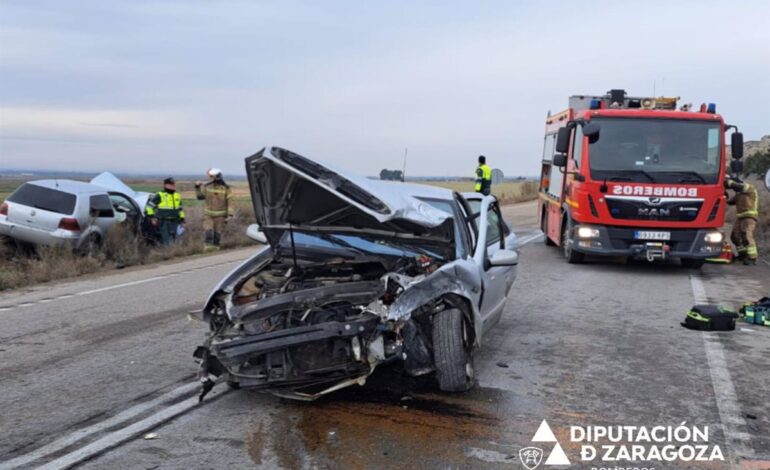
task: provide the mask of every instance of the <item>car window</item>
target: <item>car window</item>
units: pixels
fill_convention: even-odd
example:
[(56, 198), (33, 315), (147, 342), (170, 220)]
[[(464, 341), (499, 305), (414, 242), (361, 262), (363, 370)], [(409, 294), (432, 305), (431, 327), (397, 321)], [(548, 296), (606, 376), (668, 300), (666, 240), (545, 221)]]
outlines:
[(126, 197), (122, 195), (118, 194), (110, 194), (109, 198), (112, 206), (117, 210), (121, 212), (121, 210), (130, 215), (137, 213), (137, 209), (131, 201)]
[(73, 194), (32, 184), (25, 183), (9, 196), (7, 200), (18, 204), (66, 215), (72, 215), (76, 204), (76, 196)]
[(95, 195), (89, 197), (90, 209), (90, 215), (98, 217), (114, 217), (114, 213), (112, 205), (110, 199), (107, 195)]
[[(487, 246), (500, 242), (501, 238), (500, 233), (500, 217), (499, 210), (496, 205), (492, 205), (487, 213), (488, 228), (487, 231), (486, 242)], [(475, 213), (480, 212), (481, 200), (475, 199), (477, 200), (468, 200), (471, 210)], [(504, 235), (506, 236), (511, 232), (505, 224), (502, 223)], [(478, 218), (474, 219), (477, 224)]]
[(456, 259), (464, 259), (467, 255), (466, 239), (461, 232), (461, 228), (457, 221), (458, 215), (455, 211), (456, 207), (456, 203), (454, 201), (426, 198), (419, 198), (419, 199), (435, 208), (451, 214), (455, 222), (454, 225), (454, 238), (456, 242)]

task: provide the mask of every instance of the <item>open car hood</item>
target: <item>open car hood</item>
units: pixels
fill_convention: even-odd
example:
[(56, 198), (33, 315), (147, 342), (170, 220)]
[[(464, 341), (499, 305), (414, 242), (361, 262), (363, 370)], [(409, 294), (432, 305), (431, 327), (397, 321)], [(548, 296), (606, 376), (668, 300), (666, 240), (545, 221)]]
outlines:
[(364, 178), (341, 171), (278, 147), (267, 147), (246, 159), (246, 167), (256, 218), (271, 245), (275, 246), (289, 228), (300, 231), (355, 232), (378, 233), (389, 237), (420, 239), (451, 240), (453, 232), (451, 215), (420, 200), (408, 192), (407, 187)]
[(108, 191), (120, 193), (133, 199), (139, 207), (143, 214), (150, 193), (144, 192), (139, 192), (135, 191), (113, 174), (109, 172), (104, 172), (91, 179), (89, 183), (107, 189)]

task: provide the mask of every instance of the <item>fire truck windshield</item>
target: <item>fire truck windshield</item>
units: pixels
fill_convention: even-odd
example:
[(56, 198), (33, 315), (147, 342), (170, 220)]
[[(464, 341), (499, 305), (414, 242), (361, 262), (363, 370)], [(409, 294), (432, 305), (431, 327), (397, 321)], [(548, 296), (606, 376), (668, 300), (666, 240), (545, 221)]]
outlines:
[(599, 140), (589, 145), (588, 157), (591, 177), (595, 180), (698, 184), (713, 184), (717, 182), (721, 161), (720, 150), (721, 136), (720, 123), (711, 121), (649, 118), (596, 118), (591, 121), (601, 125)]

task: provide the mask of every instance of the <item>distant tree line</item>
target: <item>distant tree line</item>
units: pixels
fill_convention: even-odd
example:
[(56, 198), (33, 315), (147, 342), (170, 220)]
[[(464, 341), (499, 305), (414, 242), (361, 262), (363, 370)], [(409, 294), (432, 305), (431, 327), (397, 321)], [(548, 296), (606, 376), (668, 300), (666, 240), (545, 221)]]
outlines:
[(380, 180), (400, 181), (404, 181), (403, 172), (400, 170), (394, 170), (382, 169), (380, 173)]

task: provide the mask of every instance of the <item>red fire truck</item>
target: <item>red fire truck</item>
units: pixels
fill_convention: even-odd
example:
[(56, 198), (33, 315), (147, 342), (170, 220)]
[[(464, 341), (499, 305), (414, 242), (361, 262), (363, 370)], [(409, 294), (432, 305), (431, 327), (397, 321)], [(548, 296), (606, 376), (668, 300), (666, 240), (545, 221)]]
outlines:
[(689, 104), (677, 109), (678, 98), (630, 97), (622, 90), (612, 90), (603, 96), (570, 96), (568, 110), (547, 116), (538, 209), (546, 244), (561, 246), (568, 263), (581, 263), (586, 255), (640, 257), (649, 260), (679, 258), (684, 266), (699, 268), (707, 258), (720, 254), (724, 236), (719, 230), (723, 224), (726, 206), (723, 182), (726, 175), (725, 134), (731, 130), (732, 172), (740, 171), (744, 139), (735, 126), (726, 125), (713, 104), (704, 104), (694, 111)]

